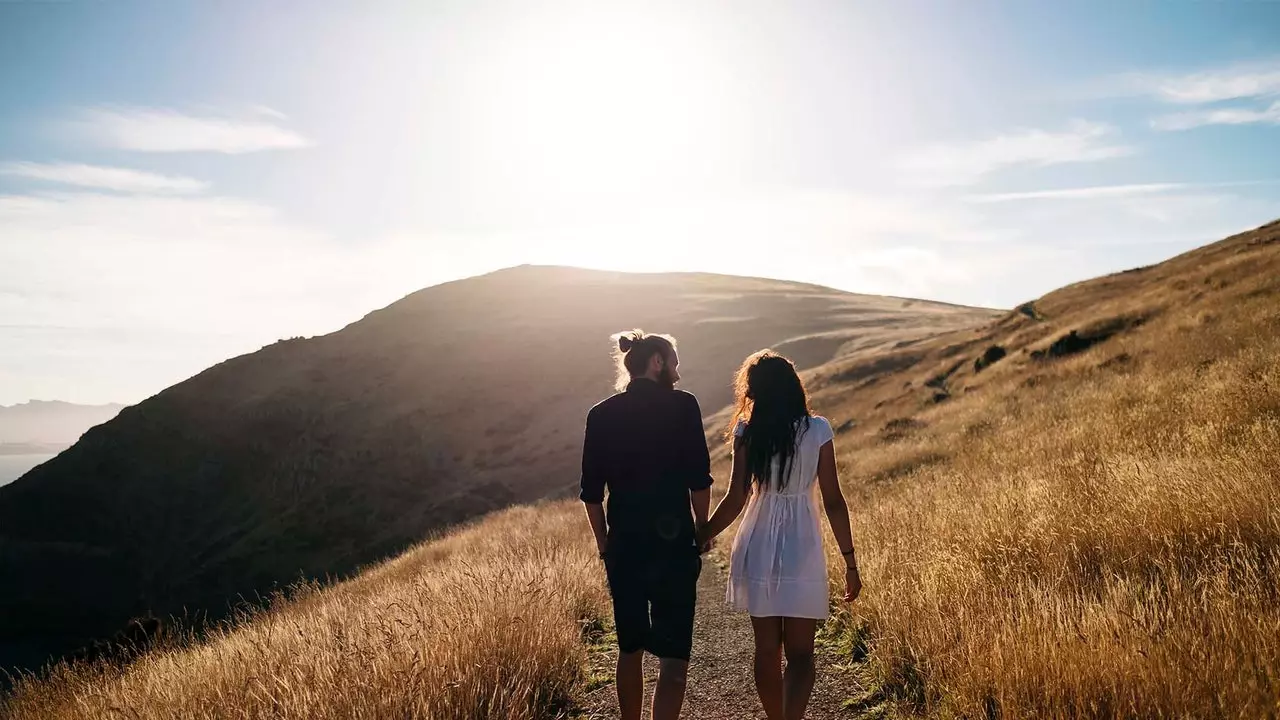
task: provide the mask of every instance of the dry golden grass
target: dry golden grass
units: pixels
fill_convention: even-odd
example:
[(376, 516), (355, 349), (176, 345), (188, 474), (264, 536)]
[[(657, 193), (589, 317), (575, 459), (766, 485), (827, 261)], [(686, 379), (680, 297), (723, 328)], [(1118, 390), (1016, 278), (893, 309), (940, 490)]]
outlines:
[(430, 718), (553, 718), (567, 708), (582, 677), (586, 657), (580, 620), (596, 624), (608, 608), (597, 560), (582, 537), (580, 509), (563, 505), (511, 509), (418, 548), (353, 580), (265, 611), (192, 647), (151, 652), (129, 668), (58, 669), (46, 678), (21, 682), (3, 715), (18, 720), (30, 718)]
[[(883, 454), (925, 451), (949, 455), (948, 461), (923, 467), (888, 489), (865, 492), (855, 514), (868, 591), (851, 622), (866, 622), (876, 669), (885, 690), (915, 710), (941, 715), (1031, 717), (1264, 717), (1280, 710), (1280, 339), (1254, 332), (1246, 319), (1178, 343), (1150, 335), (1160, 354), (1141, 373), (1114, 375), (1088, 370), (1089, 356), (1056, 370), (1054, 378), (993, 405), (975, 403), (936, 420), (937, 434)], [(845, 448), (851, 465), (897, 462), (891, 458), (861, 457), (857, 446)], [(1126, 345), (1127, 352), (1158, 351), (1136, 340)]]
[[(951, 335), (920, 347), (916, 363), (848, 381), (847, 362), (814, 373), (815, 405), (842, 429), (837, 440), (842, 475), (849, 492), (866, 588), (857, 605), (836, 615), (883, 697), (902, 713), (942, 717), (1263, 717), (1280, 715), (1280, 241), (1263, 244), (1238, 239), (1145, 273), (1103, 279), (1047, 296), (1033, 317), (1007, 317), (978, 337)], [(61, 670), (19, 686), (7, 709), (15, 717), (315, 717), (532, 718), (562, 714), (583, 685), (582, 623), (597, 625), (608, 610), (602, 580), (576, 503), (506, 511), (408, 553), (356, 579), (269, 610), (199, 646), (152, 653), (127, 669)], [(1029, 355), (1065, 332), (1123, 316), (1146, 321), (1078, 355), (1047, 361)], [(928, 381), (997, 342), (1011, 355), (980, 373), (958, 370), (938, 384)], [(934, 403), (940, 386), (950, 398)]]
[(954, 384), (952, 399), (914, 415), (917, 428), (898, 440), (877, 432), (899, 406), (876, 412), (838, 387), (819, 392), (819, 405), (830, 414), (869, 420), (840, 440), (841, 466), (855, 497), (855, 519), (867, 590), (852, 614), (842, 617), (856, 643), (868, 650), (880, 689), (903, 710), (944, 717), (1262, 717), (1280, 715), (1280, 253), (1274, 239), (1266, 249), (1240, 241), (1169, 266), (1168, 278), (1084, 303), (1096, 285), (1067, 289), (1043, 301), (1061, 320), (1050, 332), (1022, 327), (993, 339), (1034, 350), (1065, 330), (1125, 314), (1150, 316), (1150, 322), (1074, 356), (1045, 362), (1020, 354)]

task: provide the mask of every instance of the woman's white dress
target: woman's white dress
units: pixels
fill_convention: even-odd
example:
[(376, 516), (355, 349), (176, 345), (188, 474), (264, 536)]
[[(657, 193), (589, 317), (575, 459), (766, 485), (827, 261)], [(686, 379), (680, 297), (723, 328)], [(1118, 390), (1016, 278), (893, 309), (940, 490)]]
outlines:
[[(799, 421), (796, 452), (782, 484), (774, 482), (765, 488), (753, 483), (750, 499), (732, 547), (727, 599), (732, 607), (756, 617), (788, 617), (826, 619), (829, 611), (827, 569), (818, 517), (817, 468), (820, 448), (834, 437), (832, 429), (826, 418), (815, 416)], [(747, 426), (740, 422), (734, 434), (740, 437)], [(777, 478), (779, 459), (773, 458), (773, 476)]]

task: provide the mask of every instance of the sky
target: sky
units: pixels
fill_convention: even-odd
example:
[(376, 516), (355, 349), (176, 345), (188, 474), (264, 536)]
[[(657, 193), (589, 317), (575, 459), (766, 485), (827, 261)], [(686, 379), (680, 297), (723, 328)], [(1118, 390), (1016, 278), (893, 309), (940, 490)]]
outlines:
[(1280, 2), (1068, 2), (491, 2), (9, 2), (0, 2), (0, 405), (35, 399), (135, 403), (218, 362), (285, 338), (329, 333), (424, 286), (526, 263), (637, 271), (706, 271), (807, 281), (853, 291), (1007, 308), (1078, 280), (1155, 262), (1280, 216)]

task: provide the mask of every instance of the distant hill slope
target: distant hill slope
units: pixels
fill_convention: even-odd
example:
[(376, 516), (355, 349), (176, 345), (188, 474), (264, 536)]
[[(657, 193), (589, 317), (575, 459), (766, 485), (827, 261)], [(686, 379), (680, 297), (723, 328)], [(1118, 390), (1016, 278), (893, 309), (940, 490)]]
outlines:
[(44, 451), (49, 448), (62, 449), (72, 444), (89, 428), (114, 418), (124, 406), (119, 404), (83, 405), (59, 401), (32, 401), (9, 406), (0, 405), (0, 454), (7, 448), (29, 452)]
[[(1123, 339), (1161, 324), (1171, 312), (1198, 312), (1202, 323), (1213, 324), (1232, 311), (1231, 304), (1275, 297), (1280, 279), (1280, 220), (1158, 263), (1074, 284), (1017, 307), (994, 323), (905, 345), (890, 352), (849, 352), (811, 373), (809, 383), (821, 405), (837, 408), (852, 420), (850, 438), (864, 437), (873, 442), (893, 420), (918, 414), (968, 393), (1015, 380), (1025, 389), (1034, 388), (1055, 371), (1054, 361), (1117, 347)], [(1098, 370), (1122, 374), (1142, 364), (1143, 358), (1116, 350)]]
[(816, 366), (840, 354), (910, 343), (938, 332), (981, 324), (994, 312), (927, 302), (857, 295), (801, 284), (700, 274), (638, 275), (543, 267), (522, 267), (422, 290), (327, 337), (281, 341), (252, 354), (228, 360), (123, 412), (54, 459), (0, 490), (0, 646), (19, 643), (59, 652), (119, 628), (132, 613), (205, 609), (217, 614), (232, 600), (304, 577), (344, 574), (401, 549), (435, 529), (508, 504), (569, 493), (576, 483), (584, 410), (612, 390), (608, 334), (632, 327), (674, 333), (680, 341), (682, 386), (698, 394), (707, 412), (729, 402), (731, 372), (747, 353), (768, 345), (783, 348), (805, 366)]

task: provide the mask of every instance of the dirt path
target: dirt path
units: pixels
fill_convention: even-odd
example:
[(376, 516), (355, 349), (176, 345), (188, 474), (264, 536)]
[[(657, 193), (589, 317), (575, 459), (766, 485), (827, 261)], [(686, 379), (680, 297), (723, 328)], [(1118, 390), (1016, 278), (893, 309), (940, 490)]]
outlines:
[[(695, 720), (718, 720), (765, 719), (756, 694), (752, 673), (753, 641), (749, 618), (745, 615), (730, 611), (725, 602), (725, 574), (712, 557), (707, 556), (700, 579), (694, 643), (683, 716)], [(817, 680), (806, 718), (822, 720), (882, 717), (883, 707), (868, 709), (862, 699), (872, 695), (857, 676), (857, 667), (820, 646), (817, 656)], [(579, 718), (595, 720), (618, 717), (616, 697), (611, 679), (617, 648), (610, 652), (598, 654), (593, 663), (595, 674), (610, 679), (591, 690), (584, 699), (584, 712)], [(657, 673), (657, 660), (646, 655), (646, 713)]]

